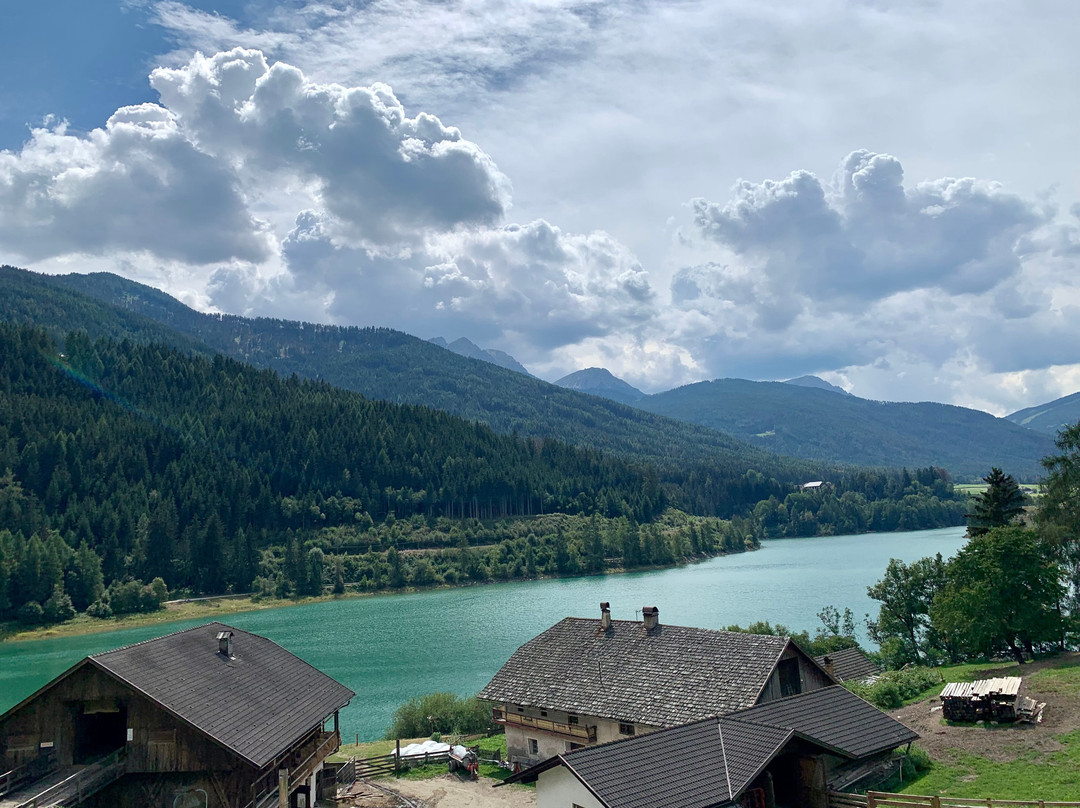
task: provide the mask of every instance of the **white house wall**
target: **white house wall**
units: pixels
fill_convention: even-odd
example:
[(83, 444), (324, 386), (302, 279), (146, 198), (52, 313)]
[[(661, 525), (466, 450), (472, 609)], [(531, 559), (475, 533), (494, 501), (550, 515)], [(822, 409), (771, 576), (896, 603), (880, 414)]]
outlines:
[[(583, 746), (590, 745), (582, 739), (572, 739), (533, 728), (507, 723), (505, 727), (508, 759), (514, 762), (526, 762), (535, 763), (572, 750), (571, 743)], [(596, 744), (633, 737), (620, 733), (620, 722), (594, 716), (578, 715), (579, 727), (596, 727)], [(517, 705), (506, 703), (503, 707), (508, 715), (517, 715), (564, 724), (568, 723), (568, 713), (561, 711), (526, 707), (519, 710)], [(658, 727), (636, 724), (634, 735), (641, 735), (654, 731)], [(531, 752), (530, 740), (536, 740), (538, 752)]]
[(572, 808), (576, 805), (582, 808), (605, 808), (580, 781), (563, 766), (559, 765), (540, 774), (537, 783), (537, 808)]

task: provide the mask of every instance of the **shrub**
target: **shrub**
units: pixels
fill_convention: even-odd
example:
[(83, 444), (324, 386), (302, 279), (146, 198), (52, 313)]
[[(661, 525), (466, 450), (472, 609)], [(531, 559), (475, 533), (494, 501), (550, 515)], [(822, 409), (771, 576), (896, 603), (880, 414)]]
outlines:
[(29, 601), (19, 608), (17, 612), (17, 618), (19, 622), (25, 625), (38, 625), (44, 622), (44, 611), (41, 605), (35, 601)]
[(69, 595), (65, 593), (61, 585), (57, 584), (54, 588), (53, 592), (49, 599), (45, 602), (43, 610), (43, 618), (45, 622), (52, 623), (64, 622), (74, 617), (76, 613)]
[(91, 617), (101, 619), (106, 619), (113, 616), (113, 611), (107, 599), (102, 599), (94, 602), (86, 609), (86, 614)]
[(444, 734), (452, 733), (459, 734), (486, 732), (492, 723), (491, 709), (474, 697), (462, 699), (451, 693), (437, 692), (412, 699), (399, 707), (394, 713), (391, 725), (386, 732), (387, 739), (425, 737), (435, 733)]
[(922, 667), (912, 667), (894, 671), (885, 671), (874, 684), (868, 685), (857, 682), (847, 682), (843, 685), (853, 692), (882, 709), (894, 709), (903, 705), (904, 701), (914, 698), (942, 681), (940, 673), (934, 669)]

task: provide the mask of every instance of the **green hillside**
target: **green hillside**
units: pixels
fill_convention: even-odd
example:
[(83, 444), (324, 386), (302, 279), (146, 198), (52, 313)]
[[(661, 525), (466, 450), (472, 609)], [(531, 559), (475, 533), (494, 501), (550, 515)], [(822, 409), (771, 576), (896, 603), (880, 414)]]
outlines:
[(1064, 428), (1080, 421), (1080, 391), (1047, 403), (1024, 409), (1005, 416), (1005, 419), (1023, 427), (1047, 434), (1054, 438)]
[(899, 467), (944, 466), (956, 479), (975, 479), (987, 473), (993, 465), (1004, 469), (1020, 480), (1035, 480), (1043, 473), (1040, 459), (1054, 449), (1050, 438), (980, 411), (936, 403), (901, 403), (872, 401), (848, 395), (784, 383), (724, 379), (689, 385), (647, 397), (634, 405), (648, 411), (711, 427), (777, 453), (844, 464)]
[[(203, 346), (259, 367), (323, 381), (383, 401), (422, 405), (485, 423), (504, 434), (558, 439), (655, 465), (672, 502), (694, 513), (729, 517), (770, 496), (782, 497), (797, 483), (839, 475), (840, 470), (826, 463), (783, 458), (711, 429), (648, 413), (615, 402), (583, 394), (480, 361), (455, 354), (423, 340), (391, 329), (344, 327), (196, 312), (158, 290), (109, 274), (47, 276), (7, 267), (0, 271), (0, 319), (14, 319), (5, 300), (10, 296), (31, 302), (42, 297), (37, 309), (46, 314), (32, 321), (46, 327), (58, 327), (48, 316), (57, 308), (47, 302), (53, 290), (80, 296), (79, 318), (66, 316), (62, 328), (82, 328), (92, 335), (118, 336), (121, 330), (116, 319), (119, 311), (139, 327), (132, 339), (159, 339), (146, 331), (146, 318), (175, 331), (162, 340), (178, 346), (183, 339), (205, 351)], [(14, 318), (25, 322), (28, 303), (23, 303)]]
[(412, 518), (508, 518), (555, 512), (627, 518), (631, 524), (651, 523), (666, 509), (666, 499), (653, 472), (621, 459), (551, 440), (541, 441), (502, 436), (487, 427), (426, 408), (375, 401), (321, 383), (279, 376), (226, 358), (194, 356), (162, 346), (68, 335), (63, 354), (45, 330), (0, 323), (0, 601), (9, 579), (16, 592), (0, 610), (47, 598), (52, 585), (36, 590), (50, 563), (62, 568), (75, 548), (85, 545), (99, 557), (106, 581), (131, 576), (147, 580), (161, 576), (169, 587), (209, 593), (249, 589), (266, 547), (288, 547), (334, 528), (356, 531)]

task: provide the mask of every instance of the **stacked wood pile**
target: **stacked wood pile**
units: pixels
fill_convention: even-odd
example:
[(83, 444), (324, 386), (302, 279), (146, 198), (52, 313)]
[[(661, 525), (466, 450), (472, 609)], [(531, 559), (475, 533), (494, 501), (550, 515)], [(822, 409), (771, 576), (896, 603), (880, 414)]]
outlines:
[(987, 721), (1010, 722), (1025, 718), (1030, 720), (1038, 707), (1032, 699), (1018, 694), (1022, 681), (1021, 677), (1002, 677), (969, 682), (947, 684), (941, 694), (943, 714), (947, 720), (966, 722)]

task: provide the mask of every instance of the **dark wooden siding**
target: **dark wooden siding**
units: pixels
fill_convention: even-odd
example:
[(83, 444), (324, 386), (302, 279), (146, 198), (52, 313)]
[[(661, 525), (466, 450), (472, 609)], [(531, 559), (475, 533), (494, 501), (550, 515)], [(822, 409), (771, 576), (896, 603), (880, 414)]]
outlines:
[(781, 686), (780, 667), (786, 660), (798, 660), (799, 692), (804, 693), (834, 684), (823, 671), (814, 663), (812, 659), (791, 645), (781, 655), (779, 663), (772, 672), (765, 687), (758, 699), (758, 704), (776, 700), (790, 694), (783, 693)]

